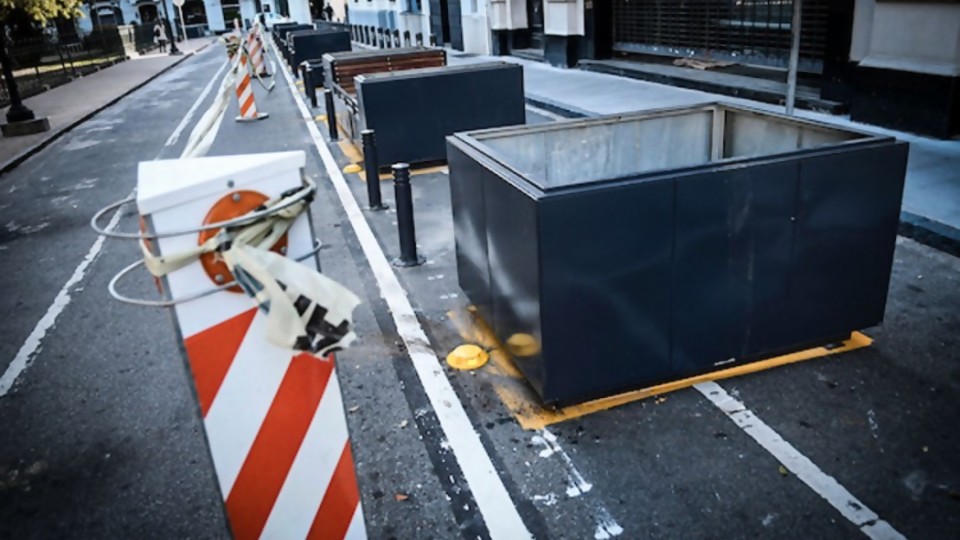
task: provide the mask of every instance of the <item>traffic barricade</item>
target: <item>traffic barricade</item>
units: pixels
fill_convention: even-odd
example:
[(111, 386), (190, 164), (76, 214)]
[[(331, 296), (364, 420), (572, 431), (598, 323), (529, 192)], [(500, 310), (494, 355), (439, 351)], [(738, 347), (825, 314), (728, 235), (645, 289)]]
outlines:
[(717, 103), (547, 124), (458, 133), (447, 141), (459, 284), (545, 403), (562, 406), (740, 365), (850, 338), (851, 332), (878, 324), (883, 318), (899, 218), (908, 146), (891, 138), (737, 106)]
[[(232, 533), (234, 538), (366, 538), (365, 528), (334, 355), (353, 340), (352, 313), (360, 299), (339, 284), (319, 273), (319, 242), (314, 237), (309, 207), (317, 186), (303, 173), (304, 151), (140, 162), (136, 197), (106, 207), (93, 218), (93, 228), (103, 235), (138, 240), (144, 259), (125, 268), (110, 281), (109, 290), (115, 299), (131, 304), (171, 308), (206, 437)], [(163, 300), (132, 299), (122, 292), (121, 280), (143, 266), (156, 278)], [(97, 223), (107, 212), (134, 202), (140, 214), (141, 233), (121, 233), (103, 229)]]

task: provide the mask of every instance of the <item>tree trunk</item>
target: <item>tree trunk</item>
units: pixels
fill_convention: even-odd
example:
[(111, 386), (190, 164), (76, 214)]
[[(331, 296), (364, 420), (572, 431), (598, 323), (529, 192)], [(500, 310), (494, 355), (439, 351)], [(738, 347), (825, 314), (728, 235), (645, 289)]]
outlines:
[(0, 65), (10, 98), (11, 104), (6, 116), (7, 121), (12, 123), (17, 122), (27, 121), (35, 119), (35, 114), (23, 104), (16, 83), (7, 49), (6, 28), (6, 24), (0, 22)]

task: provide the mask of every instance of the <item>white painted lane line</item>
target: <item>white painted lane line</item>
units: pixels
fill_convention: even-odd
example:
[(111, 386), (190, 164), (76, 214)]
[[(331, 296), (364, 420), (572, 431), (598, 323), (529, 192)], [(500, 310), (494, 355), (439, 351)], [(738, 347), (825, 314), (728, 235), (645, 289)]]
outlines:
[(545, 449), (539, 452), (540, 458), (548, 458), (554, 455), (558, 455), (561, 460), (567, 476), (567, 488), (566, 493), (568, 497), (573, 498), (587, 493), (592, 489), (593, 485), (586, 480), (575, 466), (570, 458), (559, 444), (555, 435), (547, 429), (543, 429), (540, 434), (532, 437), (531, 442), (536, 445), (543, 446)]
[(403, 340), (410, 358), (451, 449), (462, 471), (493, 540), (518, 540), (531, 537), (482, 443), (442, 368), (440, 362), (418, 320), (406, 294), (373, 233), (303, 100), (297, 90), (287, 69), (281, 67), (294, 101), (299, 109), (363, 251), (371, 266), (382, 296), (386, 302), (399, 334)]
[[(552, 432), (545, 428), (540, 431), (540, 435), (533, 436), (531, 442), (544, 448), (539, 453), (540, 458), (549, 458), (553, 456), (559, 456), (567, 478), (567, 488), (566, 495), (570, 498), (578, 497), (592, 491), (593, 485), (585, 479), (566, 452), (560, 445), (558, 439)], [(598, 499), (594, 498), (586, 503), (591, 509), (595, 523), (594, 540), (606, 540), (623, 534), (624, 530), (617, 522), (605, 506)]]
[[(18, 378), (30, 365), (41, 348), (44, 339), (47, 333), (54, 325), (58, 317), (71, 302), (71, 289), (84, 278), (88, 269), (101, 253), (106, 237), (100, 236), (95, 241), (84, 258), (58, 293), (53, 302), (28, 336), (23, 344), (0, 378), (0, 397), (5, 396), (11, 389)], [(117, 211), (107, 225), (106, 230), (113, 230), (119, 222), (121, 212)]]
[(877, 540), (904, 539), (906, 538), (854, 496), (833, 478), (824, 472), (760, 419), (740, 401), (729, 394), (716, 382), (706, 382), (693, 386), (734, 422), (739, 427), (771, 454), (788, 470), (819, 495), (870, 538)]
[(177, 142), (181, 134), (192, 119), (194, 114), (201, 104), (209, 94), (215, 84), (215, 82), (219, 80), (222, 73), (230, 63), (226, 59), (221, 66), (204, 88), (202, 92), (175, 129), (164, 144), (165, 148), (171, 146)]
[[(88, 269), (98, 257), (103, 248), (105, 237), (97, 238), (84, 258), (58, 293), (53, 302), (28, 336), (0, 378), (0, 399), (8, 394), (19, 377), (30, 365), (40, 350), (45, 336), (55, 324), (57, 319), (69, 304), (72, 299), (70, 293), (72, 288), (82, 281)], [(111, 231), (116, 227), (121, 216), (121, 211), (116, 211), (105, 229)], [(188, 111), (188, 115), (197, 108), (204, 98), (202, 93)], [(208, 89), (217, 78), (219, 71), (207, 85)], [(185, 125), (186, 116), (180, 124)], [(162, 151), (154, 159), (159, 159)]]

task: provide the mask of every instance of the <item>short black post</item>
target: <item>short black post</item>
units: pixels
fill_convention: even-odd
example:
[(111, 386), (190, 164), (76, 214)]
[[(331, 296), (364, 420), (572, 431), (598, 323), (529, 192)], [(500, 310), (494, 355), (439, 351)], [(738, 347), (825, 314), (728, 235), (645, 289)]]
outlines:
[(425, 262), (417, 253), (413, 208), (412, 191), (410, 181), (409, 165), (405, 163), (397, 163), (392, 166), (394, 179), (395, 199), (397, 210), (397, 219), (400, 250), (400, 257), (393, 260), (392, 265), (400, 267), (410, 267), (419, 265)]
[(330, 142), (338, 140), (338, 131), (336, 121), (336, 113), (334, 103), (332, 89), (324, 89), (326, 113), (329, 133)]
[(317, 108), (318, 105), (316, 93), (317, 87), (314, 80), (314, 76), (319, 74), (314, 73), (315, 68), (312, 66), (308, 66), (305, 71), (305, 75), (304, 79), (305, 83), (304, 87), (308, 95), (313, 108)]
[(368, 198), (368, 209), (372, 211), (378, 211), (388, 209), (382, 202), (379, 172), (379, 164), (374, 130), (366, 129), (361, 132), (362, 146), (364, 158), (364, 164)]

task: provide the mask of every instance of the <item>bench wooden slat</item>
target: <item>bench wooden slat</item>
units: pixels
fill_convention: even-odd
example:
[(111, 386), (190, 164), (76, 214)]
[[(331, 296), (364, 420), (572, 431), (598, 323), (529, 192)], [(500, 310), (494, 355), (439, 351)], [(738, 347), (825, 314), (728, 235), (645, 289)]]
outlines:
[(443, 50), (418, 50), (417, 51), (395, 52), (385, 53), (381, 55), (365, 56), (354, 58), (338, 58), (331, 62), (331, 69), (333, 81), (341, 92), (348, 94), (355, 94), (355, 77), (362, 74), (397, 71), (433, 67), (441, 67), (446, 65), (446, 56)]

